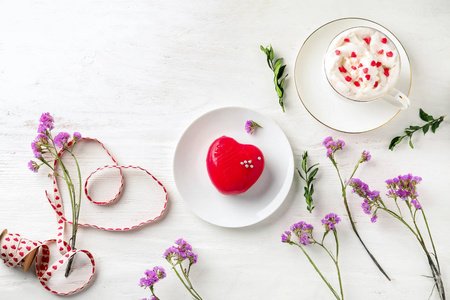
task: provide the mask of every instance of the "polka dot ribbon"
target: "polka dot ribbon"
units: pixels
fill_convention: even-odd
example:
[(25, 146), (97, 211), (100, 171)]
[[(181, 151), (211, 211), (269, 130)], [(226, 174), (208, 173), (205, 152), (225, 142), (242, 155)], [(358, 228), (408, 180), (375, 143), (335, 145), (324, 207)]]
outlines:
[[(55, 294), (62, 295), (69, 295), (78, 292), (88, 285), (92, 278), (95, 272), (95, 262), (91, 253), (86, 250), (72, 250), (69, 244), (63, 238), (65, 223), (73, 224), (71, 221), (67, 220), (64, 214), (63, 204), (57, 181), (55, 175), (53, 175), (53, 197), (46, 190), (46, 196), (57, 217), (57, 238), (41, 242), (28, 240), (22, 237), (18, 234), (6, 234), (6, 229), (0, 236), (0, 256), (7, 267), (23, 267), (26, 272), (34, 256), (36, 273), (39, 281), (45, 289)], [(150, 172), (138, 166), (120, 166), (102, 143), (96, 139), (84, 137), (78, 141), (92, 141), (98, 143), (105, 151), (114, 164), (108, 165), (98, 168), (87, 177), (84, 185), (84, 189), (87, 199), (95, 204), (102, 205), (106, 205), (114, 202), (121, 196), (124, 185), (124, 181), (122, 169), (134, 169), (145, 172), (148, 175), (163, 189), (165, 195), (162, 209), (156, 217), (138, 222), (131, 226), (127, 227), (103, 227), (95, 224), (79, 223), (78, 226), (88, 226), (108, 231), (125, 231), (137, 228), (141, 226), (159, 219), (163, 214), (167, 206), (168, 196), (167, 191), (161, 182), (154, 177)], [(62, 291), (64, 288), (50, 288), (48, 283), (55, 272), (57, 272), (76, 252), (85, 255), (89, 258), (91, 266), (87, 279), (71, 291)], [(120, 186), (118, 192), (111, 200), (105, 201), (94, 201), (88, 193), (88, 188), (89, 180), (94, 174), (107, 169), (118, 169), (120, 174), (121, 180)], [(50, 261), (50, 252), (55, 246), (59, 253), (58, 258), (55, 253)], [(64, 153), (62, 149), (58, 154), (61, 158)], [(55, 170), (57, 166), (56, 160), (54, 166)], [(67, 144), (72, 146), (72, 141)]]

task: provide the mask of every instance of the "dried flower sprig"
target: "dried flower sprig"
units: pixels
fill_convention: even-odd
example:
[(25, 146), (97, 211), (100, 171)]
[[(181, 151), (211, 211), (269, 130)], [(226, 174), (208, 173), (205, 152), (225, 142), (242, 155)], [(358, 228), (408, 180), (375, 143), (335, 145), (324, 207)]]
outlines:
[(334, 141), (331, 136), (324, 139), (323, 144), (327, 150), (327, 156), (330, 160), (335, 168), (337, 172), (341, 186), (342, 194), (344, 205), (346, 210), (353, 230), (355, 234), (372, 260), (385, 277), (389, 280), (391, 280), (387, 274), (369, 250), (363, 241), (358, 232), (355, 224), (353, 220), (351, 212), (348, 205), (347, 198), (346, 190), (349, 183), (355, 174), (360, 164), (368, 161), (372, 158), (369, 152), (364, 150), (362, 153), (360, 158), (356, 164), (352, 173), (347, 181), (344, 181), (342, 177), (337, 163), (335, 159), (335, 154), (337, 150), (342, 150), (345, 145), (345, 142), (341, 140)]
[[(198, 293), (194, 288), (189, 278), (190, 269), (192, 265), (196, 263), (198, 256), (192, 250), (192, 246), (184, 240), (180, 238), (175, 242), (176, 246), (172, 246), (166, 250), (164, 254), (164, 258), (172, 265), (173, 269), (180, 280), (185, 287), (189, 292), (194, 299), (198, 300), (202, 300), (201, 296)], [(187, 267), (183, 266), (183, 262), (187, 263)]]
[[(82, 138), (80, 133), (76, 132), (72, 136), (66, 132), (60, 132), (53, 138), (52, 131), (54, 128), (54, 118), (48, 112), (42, 114), (40, 118), (40, 123), (37, 131), (38, 135), (31, 144), (33, 153), (38, 162), (31, 160), (28, 164), (29, 169), (34, 172), (38, 172), (41, 166), (45, 165), (50, 168), (54, 176), (61, 178), (66, 182), (69, 192), (72, 211), (72, 235), (69, 241), (72, 250), (76, 250), (76, 240), (80, 210), (82, 189), (81, 174), (80, 168), (77, 160), (72, 150), (77, 141)], [(66, 166), (59, 155), (62, 151), (68, 152), (75, 162), (77, 169), (77, 176), (79, 188), (78, 195), (73, 181)], [(68, 277), (73, 263), (74, 255), (72, 255), (69, 260), (66, 269), (65, 276)], [(61, 173), (58, 173), (56, 169), (51, 166), (56, 161), (61, 167)]]
[[(441, 275), (441, 271), (435, 246), (424, 210), (418, 199), (418, 195), (416, 187), (422, 180), (422, 178), (409, 174), (402, 175), (386, 181), (388, 192), (387, 197), (393, 199), (396, 208), (392, 209), (386, 206), (380, 195), (379, 191), (371, 191), (368, 185), (356, 178), (350, 180), (349, 185), (353, 188), (353, 192), (364, 199), (362, 206), (365, 213), (372, 215), (371, 219), (374, 224), (377, 219), (377, 211), (384, 211), (407, 227), (417, 240), (425, 253), (430, 267), (434, 284), (432, 291), (436, 288), (439, 294), (441, 300), (445, 300), (445, 293), (444, 284)], [(426, 228), (425, 234), (419, 229), (418, 218), (421, 215)], [(402, 212), (397, 200), (404, 203), (406, 208), (406, 214)], [(427, 248), (427, 243), (431, 243), (432, 251)], [(408, 220), (404, 215), (409, 215)], [(428, 241), (425, 240), (428, 234)]]
[(419, 113), (420, 119), (428, 123), (421, 126), (410, 126), (404, 130), (405, 134), (401, 136), (397, 136), (392, 139), (389, 145), (389, 150), (393, 151), (395, 146), (399, 144), (405, 137), (409, 137), (409, 144), (412, 149), (414, 148), (412, 141), (412, 137), (415, 132), (421, 130), (422, 130), (424, 136), (431, 128), (431, 132), (435, 133), (436, 130), (443, 121), (446, 115), (436, 118), (424, 112), (422, 108), (420, 108)]
[(312, 183), (318, 171), (318, 168), (313, 168), (320, 164), (317, 163), (313, 165), (308, 168), (307, 165), (308, 154), (306, 150), (302, 156), (302, 165), (301, 167), (303, 171), (304, 175), (302, 175), (302, 173), (298, 168), (297, 170), (300, 177), (304, 180), (306, 185), (304, 187), (304, 195), (307, 206), (307, 210), (311, 213), (314, 208), (312, 195), (314, 194), (314, 187)]
[[(163, 267), (156, 266), (151, 270), (146, 270), (145, 273), (146, 276), (141, 278), (139, 284), (139, 286), (143, 287), (144, 289), (148, 287), (150, 291), (152, 296), (153, 297), (149, 299), (151, 300), (161, 300), (156, 295), (154, 291), (154, 285), (158, 282), (166, 277), (166, 273)], [(142, 300), (148, 300), (147, 298), (143, 298)]]
[(288, 75), (283, 76), (286, 65), (283, 65), (283, 58), (279, 58), (273, 63), (274, 57), (274, 52), (272, 46), (270, 45), (265, 48), (260, 44), (260, 48), (266, 55), (268, 67), (274, 72), (274, 83), (277, 94), (279, 101), (279, 103), (282, 108), (283, 112), (285, 112), (284, 104), (283, 100), (284, 96), (284, 85), (285, 79)]
[[(321, 222), (325, 229), (325, 231), (320, 241), (315, 239), (313, 235), (313, 226), (302, 221), (292, 225), (290, 229), (292, 231), (285, 231), (281, 236), (282, 242), (285, 243), (298, 246), (302, 251), (308, 260), (336, 298), (339, 300), (344, 300), (344, 296), (339, 264), (339, 244), (336, 226), (341, 220), (337, 214), (329, 213)], [(339, 284), (339, 294), (328, 281), (318, 268), (311, 257), (303, 247), (311, 244), (317, 245), (326, 252), (333, 262), (337, 273)], [(335, 256), (324, 244), (325, 237), (331, 232), (333, 232), (336, 247)], [(293, 234), (295, 238), (294, 240)]]
[(259, 124), (252, 120), (247, 120), (245, 124), (245, 129), (248, 134), (253, 134), (255, 133), (257, 128), (263, 128)]

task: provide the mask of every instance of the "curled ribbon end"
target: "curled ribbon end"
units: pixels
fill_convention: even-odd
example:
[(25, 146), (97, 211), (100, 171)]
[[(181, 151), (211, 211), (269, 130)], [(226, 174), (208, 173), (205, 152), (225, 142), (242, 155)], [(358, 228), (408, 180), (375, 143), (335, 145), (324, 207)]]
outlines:
[(0, 239), (1, 239), (3, 235), (7, 234), (8, 230), (7, 232), (7, 229), (4, 229), (0, 234)]

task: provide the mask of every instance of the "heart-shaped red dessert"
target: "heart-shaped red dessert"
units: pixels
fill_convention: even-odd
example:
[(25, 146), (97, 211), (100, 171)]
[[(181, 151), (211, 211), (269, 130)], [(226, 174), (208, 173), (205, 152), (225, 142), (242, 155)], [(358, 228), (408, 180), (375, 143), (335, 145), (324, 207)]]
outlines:
[(214, 141), (211, 145), (208, 152), (206, 161), (207, 165), (207, 170), (212, 183), (220, 193), (227, 195), (234, 195), (244, 193), (258, 180), (264, 169), (264, 157), (260, 149), (253, 145), (247, 144), (241, 144), (232, 138), (226, 136), (222, 136)]

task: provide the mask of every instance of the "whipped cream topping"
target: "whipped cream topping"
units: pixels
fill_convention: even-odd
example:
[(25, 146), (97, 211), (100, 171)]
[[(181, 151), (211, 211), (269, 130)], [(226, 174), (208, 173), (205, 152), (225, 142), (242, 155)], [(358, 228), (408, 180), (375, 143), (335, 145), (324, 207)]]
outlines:
[(398, 51), (395, 45), (382, 33), (372, 28), (366, 27), (357, 27), (345, 31), (334, 38), (327, 51), (324, 60), (325, 70), (328, 80), (335, 90), (343, 96), (354, 100), (367, 101), (379, 98), (383, 96), (393, 88), (397, 82), (400, 71), (400, 59)]

